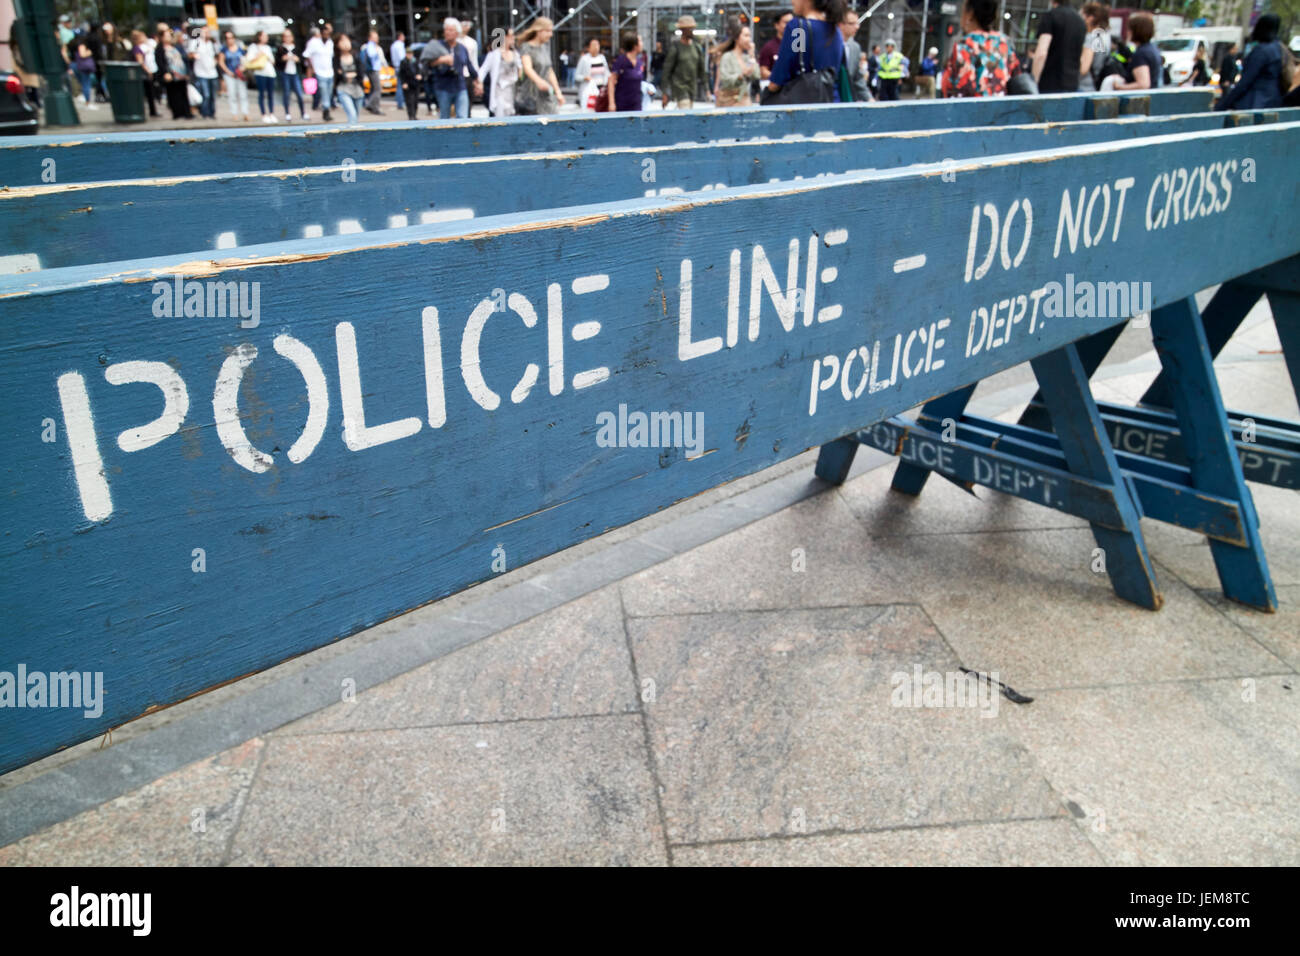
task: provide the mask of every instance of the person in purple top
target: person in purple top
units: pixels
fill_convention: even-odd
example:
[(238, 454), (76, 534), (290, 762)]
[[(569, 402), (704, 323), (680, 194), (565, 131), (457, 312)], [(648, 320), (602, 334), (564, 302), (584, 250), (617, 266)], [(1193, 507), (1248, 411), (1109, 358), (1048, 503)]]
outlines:
[(640, 41), (638, 34), (631, 32), (622, 33), (620, 45), (622, 51), (613, 63), (607, 86), (607, 93), (610, 103), (610, 111), (624, 112), (642, 110), (642, 82), (644, 78), (644, 69), (643, 62), (636, 54)]
[[(787, 25), (782, 35), (781, 44), (769, 78), (768, 93), (774, 93), (803, 73), (827, 70), (837, 71), (844, 58), (844, 43), (838, 25), (845, 15), (846, 7), (844, 0), (793, 0), (794, 17)], [(838, 82), (833, 85), (832, 101), (839, 102)]]

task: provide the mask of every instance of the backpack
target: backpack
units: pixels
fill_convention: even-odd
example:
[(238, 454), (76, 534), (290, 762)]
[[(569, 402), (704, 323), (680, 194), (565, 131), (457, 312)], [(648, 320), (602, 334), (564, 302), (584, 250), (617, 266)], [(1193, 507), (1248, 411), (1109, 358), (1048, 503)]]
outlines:
[(1133, 49), (1126, 44), (1120, 43), (1118, 48), (1110, 53), (1103, 64), (1096, 83), (1099, 90), (1102, 82), (1109, 75), (1118, 75), (1126, 82), (1133, 82), (1132, 65)]

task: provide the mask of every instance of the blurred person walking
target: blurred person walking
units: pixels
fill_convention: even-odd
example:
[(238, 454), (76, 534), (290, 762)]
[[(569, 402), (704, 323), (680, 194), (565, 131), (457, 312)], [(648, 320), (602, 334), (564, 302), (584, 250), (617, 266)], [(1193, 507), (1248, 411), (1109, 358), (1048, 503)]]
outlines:
[(902, 55), (897, 51), (896, 42), (892, 37), (885, 40), (885, 53), (879, 58), (878, 77), (880, 92), (879, 97), (881, 101), (894, 101), (899, 99), (899, 89), (904, 73), (904, 63)]
[(248, 46), (242, 66), (246, 74), (252, 72), (257, 88), (259, 109), (264, 123), (275, 123), (274, 95), (276, 79), (276, 54), (269, 44), (268, 34), (264, 31), (259, 31), (256, 35), (254, 42)]
[(490, 51), (482, 64), (481, 73), (489, 112), (496, 117), (515, 116), (515, 94), (521, 75), (520, 55), (515, 48), (515, 33), (513, 28), (507, 28), (500, 45)]
[(1083, 18), (1064, 0), (1052, 0), (1051, 9), (1039, 19), (1039, 29), (1037, 43), (1032, 56), (1032, 73), (1040, 93), (1071, 93), (1079, 90), (1079, 72), (1085, 35), (1087, 31)]
[(241, 116), (244, 121), (250, 121), (248, 92), (243, 66), (245, 52), (232, 31), (225, 31), (225, 43), (218, 55), (218, 66), (225, 77), (227, 98), (232, 120)]
[(701, 95), (707, 76), (707, 55), (703, 46), (692, 38), (697, 24), (692, 16), (687, 15), (679, 18), (676, 25), (681, 34), (680, 40), (671, 41), (663, 72), (662, 98), (665, 109), (671, 101), (680, 109), (691, 109), (697, 97)]
[(317, 88), (312, 99), (312, 109), (321, 109), (323, 121), (331, 121), (331, 112), (334, 98), (334, 47), (331, 24), (326, 24), (321, 28), (313, 28), (304, 50), (303, 55), (312, 76), (317, 80)]
[(1120, 74), (1109, 75), (1102, 81), (1101, 91), (1119, 91), (1152, 89), (1161, 85), (1163, 68), (1161, 55), (1152, 42), (1156, 23), (1150, 13), (1139, 12), (1128, 16), (1128, 33), (1134, 48), (1128, 60), (1128, 78)]
[(769, 84), (762, 97), (763, 104), (797, 104), (840, 101), (838, 75), (844, 59), (844, 40), (838, 27), (845, 14), (844, 0), (794, 0), (794, 17), (784, 31), (781, 47), (769, 78)]
[[(403, 32), (398, 31), (390, 46), (390, 64), (400, 73), (400, 66), (406, 61), (406, 51), (405, 36)], [(406, 107), (404, 91), (404, 85), (399, 74), (395, 92), (396, 105), (399, 110)], [(408, 118), (415, 119), (414, 115), (408, 109)]]
[(1228, 93), (1221, 97), (1216, 109), (1267, 109), (1279, 107), (1282, 101), (1282, 82), (1284, 61), (1282, 44), (1276, 39), (1282, 23), (1277, 13), (1267, 13), (1259, 17), (1250, 36), (1255, 44), (1242, 67), (1240, 78)]
[(942, 92), (944, 97), (984, 97), (1005, 95), (1010, 78), (1023, 70), (1020, 62), (1012, 50), (1009, 38), (995, 28), (998, 16), (999, 0), (965, 0), (960, 23), (964, 34), (954, 46), (942, 76)]
[(555, 114), (564, 101), (552, 64), (549, 45), (554, 31), (554, 23), (548, 17), (536, 17), (525, 29), (519, 37), (522, 76), (517, 87), (515, 103), (517, 113), (524, 115), (543, 114)]
[(160, 81), (165, 93), (169, 107), (174, 119), (189, 119), (193, 117), (190, 105), (188, 89), (188, 78), (189, 68), (183, 52), (175, 45), (174, 35), (169, 28), (159, 32), (158, 43), (155, 53), (159, 69)]
[(304, 122), (309, 119), (304, 100), (302, 81), (304, 73), (303, 59), (296, 46), (296, 41), (291, 29), (285, 29), (282, 35), (282, 42), (276, 53), (275, 65), (278, 76), (285, 114), (285, 122), (291, 122), (290, 94), (295, 95), (301, 118)]
[(352, 52), (351, 41), (347, 34), (339, 34), (336, 44), (336, 54), (335, 87), (338, 97), (350, 124), (357, 124), (359, 110), (364, 100), (362, 81), (364, 71), (360, 58)]
[(645, 78), (645, 69), (637, 55), (640, 44), (640, 36), (634, 32), (629, 31), (622, 34), (621, 45), (622, 51), (612, 65), (607, 86), (608, 107), (611, 112), (623, 112), (640, 111), (642, 107), (642, 83)]
[(855, 38), (860, 28), (859, 13), (853, 9), (847, 9), (840, 24), (840, 31), (844, 40), (845, 60), (848, 88), (852, 95), (852, 101), (867, 102), (873, 99), (867, 84), (867, 73), (864, 56), (861, 47)]
[(917, 80), (918, 98), (934, 98), (936, 94), (936, 81), (939, 68), (938, 57), (939, 52), (937, 48), (931, 47), (921, 62), (919, 74)]
[(214, 119), (216, 111), (217, 85), (220, 76), (217, 61), (219, 51), (217, 44), (212, 37), (207, 26), (203, 26), (189, 43), (187, 51), (191, 61), (194, 84), (203, 98), (198, 110), (201, 117)]
[(133, 30), (131, 34), (132, 43), (131, 56), (141, 67), (145, 74), (143, 82), (143, 90), (147, 103), (150, 117), (158, 118), (157, 103), (158, 92), (155, 79), (156, 63), (148, 39), (142, 30)]
[(575, 73), (575, 79), (579, 86), (576, 102), (584, 109), (596, 109), (596, 98), (607, 84), (609, 76), (609, 65), (601, 49), (599, 37), (592, 37), (588, 42), (586, 49), (578, 60)]
[(365, 101), (366, 110), (375, 115), (382, 115), (381, 103), (382, 89), (382, 69), (385, 63), (384, 55), (379, 43), (379, 33), (371, 29), (368, 41), (360, 50), (360, 57), (370, 88)]
[(1085, 38), (1081, 53), (1079, 80), (1079, 92), (1092, 92), (1100, 89), (1101, 71), (1111, 51), (1110, 37), (1108, 32), (1110, 13), (1110, 7), (1103, 3), (1089, 2), (1084, 5), (1081, 12), (1088, 32)]
[(760, 68), (754, 53), (752, 33), (748, 26), (742, 26), (737, 34), (724, 44), (719, 64), (719, 76), (715, 106), (722, 107), (749, 106), (753, 103), (752, 91), (754, 83), (760, 79)]

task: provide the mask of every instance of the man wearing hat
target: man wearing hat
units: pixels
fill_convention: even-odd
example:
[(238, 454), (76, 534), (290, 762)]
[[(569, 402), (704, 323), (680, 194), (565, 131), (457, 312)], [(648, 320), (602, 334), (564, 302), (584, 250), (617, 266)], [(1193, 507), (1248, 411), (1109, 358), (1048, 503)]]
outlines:
[(899, 99), (899, 86), (903, 76), (903, 58), (897, 51), (895, 41), (891, 38), (885, 41), (885, 53), (880, 57), (878, 75), (880, 86), (880, 100), (887, 101)]
[(671, 42), (664, 66), (662, 81), (663, 104), (666, 109), (670, 101), (675, 102), (679, 109), (691, 109), (698, 94), (705, 84), (707, 65), (706, 53), (702, 45), (693, 41), (693, 31), (696, 25), (694, 18), (688, 14), (679, 18), (676, 25), (680, 33), (680, 39)]
[(938, 49), (932, 46), (920, 63), (920, 72), (917, 78), (918, 98), (935, 98), (936, 79), (938, 68)]

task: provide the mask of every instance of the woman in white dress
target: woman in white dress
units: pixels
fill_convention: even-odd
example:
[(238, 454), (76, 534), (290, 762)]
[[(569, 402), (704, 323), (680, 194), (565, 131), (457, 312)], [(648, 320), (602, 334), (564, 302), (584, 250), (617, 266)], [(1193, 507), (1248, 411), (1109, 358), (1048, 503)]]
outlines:
[(594, 110), (599, 90), (606, 85), (609, 74), (609, 66), (601, 50), (599, 39), (594, 37), (588, 42), (587, 49), (579, 59), (575, 73), (575, 80), (579, 87), (578, 104), (587, 109)]
[(480, 70), (481, 75), (486, 78), (490, 111), (494, 117), (516, 116), (515, 93), (521, 73), (521, 58), (515, 47), (515, 35), (513, 29), (508, 28), (499, 47), (494, 47), (487, 55)]

